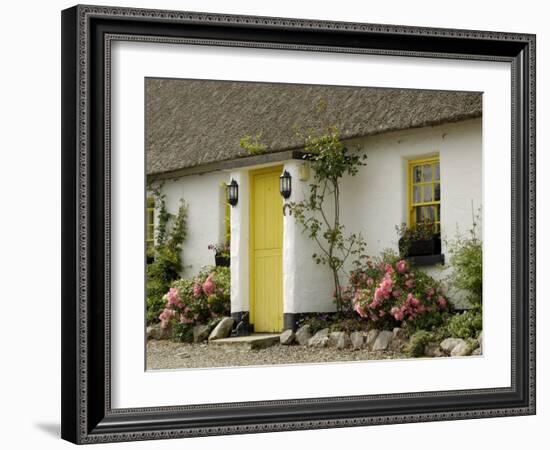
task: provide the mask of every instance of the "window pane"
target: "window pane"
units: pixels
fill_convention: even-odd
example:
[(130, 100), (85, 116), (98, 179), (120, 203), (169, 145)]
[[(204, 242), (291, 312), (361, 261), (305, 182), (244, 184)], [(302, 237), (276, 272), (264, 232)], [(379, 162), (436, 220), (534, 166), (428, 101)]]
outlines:
[(421, 188), (421, 186), (413, 186), (413, 203), (417, 203), (421, 202), (420, 192)]
[(422, 173), (421, 166), (414, 166), (413, 171), (413, 182), (416, 183), (421, 182), (421, 175)]
[(416, 223), (427, 222), (434, 222), (438, 221), (439, 213), (439, 206), (434, 205), (432, 206), (427, 206), (415, 207), (414, 215)]
[(440, 180), (440, 167), (439, 162), (438, 162), (434, 164), (434, 168), (435, 172), (434, 177), (435, 180)]
[(426, 220), (430, 222), (434, 222), (435, 220), (435, 206), (428, 206), (430, 207), (425, 207), (426, 209), (425, 213), (426, 213)]
[(433, 201), (432, 190), (432, 185), (430, 184), (428, 185), (423, 185), (423, 202), (429, 202)]
[(436, 201), (440, 201), (440, 183), (435, 183), (434, 186), (435, 196), (434, 200)]
[(423, 166), (423, 181), (432, 181), (432, 166), (429, 164)]

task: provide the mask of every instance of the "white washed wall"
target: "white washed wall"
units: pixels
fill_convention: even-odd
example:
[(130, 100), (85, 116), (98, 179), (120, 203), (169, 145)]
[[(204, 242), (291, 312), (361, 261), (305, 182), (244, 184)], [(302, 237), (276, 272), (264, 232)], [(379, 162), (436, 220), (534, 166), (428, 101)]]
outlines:
[(235, 179), (239, 185), (239, 199), (237, 205), (231, 208), (231, 312), (238, 312), (249, 311), (249, 205), (249, 176), (248, 169), (232, 172), (230, 178)]
[(176, 215), (181, 197), (188, 204), (188, 233), (182, 249), (182, 259), (184, 267), (182, 277), (191, 277), (198, 273), (204, 265), (214, 265), (214, 252), (208, 249), (208, 244), (223, 242), (224, 236), (224, 202), (225, 190), (221, 183), (226, 183), (229, 177), (228, 173), (220, 172), (214, 172), (201, 175), (192, 175), (165, 181), (161, 190), (166, 196), (167, 211)]

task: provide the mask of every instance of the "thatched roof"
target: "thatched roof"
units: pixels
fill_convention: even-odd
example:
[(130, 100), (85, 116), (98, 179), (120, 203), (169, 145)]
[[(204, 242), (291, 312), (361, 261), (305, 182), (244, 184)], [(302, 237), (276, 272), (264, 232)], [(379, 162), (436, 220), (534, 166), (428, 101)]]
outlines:
[(146, 79), (146, 149), (148, 174), (158, 174), (210, 163), (250, 156), (238, 143), (243, 136), (262, 134), (262, 140), (267, 146), (267, 152), (276, 152), (303, 147), (303, 141), (295, 134), (296, 127), (306, 131), (311, 128), (320, 130), (328, 125), (337, 125), (343, 139), (374, 135), (387, 132), (479, 117), (482, 112), (481, 94), (462, 92), (285, 84), (169, 79)]

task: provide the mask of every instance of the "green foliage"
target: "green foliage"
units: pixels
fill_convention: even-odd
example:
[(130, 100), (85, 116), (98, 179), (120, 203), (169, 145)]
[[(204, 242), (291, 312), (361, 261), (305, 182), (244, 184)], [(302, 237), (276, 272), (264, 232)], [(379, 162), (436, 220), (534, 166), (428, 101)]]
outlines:
[(172, 340), (179, 342), (192, 343), (194, 338), (193, 333), (193, 325), (179, 322), (174, 322), (172, 330)]
[(289, 206), (297, 222), (301, 224), (308, 237), (316, 242), (321, 252), (312, 255), (316, 263), (328, 266), (332, 273), (334, 288), (334, 295), (338, 311), (342, 311), (344, 299), (340, 278), (345, 263), (349, 256), (359, 258), (363, 255), (366, 244), (360, 234), (346, 234), (344, 225), (340, 224), (340, 183), (343, 176), (356, 176), (360, 166), (365, 165), (366, 156), (351, 152), (340, 140), (338, 129), (331, 128), (326, 134), (320, 136), (308, 135), (304, 146), (314, 174), (314, 179), (310, 187), (309, 197), (305, 200), (300, 202), (291, 202)]
[(453, 289), (467, 291), (469, 295), (468, 300), (475, 305), (481, 305), (482, 301), (482, 242), (478, 235), (479, 233), (479, 227), (478, 223), (480, 215), (479, 212), (476, 218), (474, 217), (473, 224), (466, 237), (457, 234), (456, 239), (447, 244), (450, 257), (449, 262), (453, 269), (449, 284)]
[(163, 297), (169, 288), (170, 283), (157, 278), (149, 277), (149, 266), (147, 269), (147, 281), (146, 285), (147, 293), (147, 299), (146, 297), (147, 305), (146, 318), (148, 324), (159, 322), (159, 316), (164, 308), (166, 302)]
[(163, 297), (170, 287), (172, 281), (178, 278), (182, 268), (181, 250), (187, 234), (187, 208), (182, 198), (176, 215), (169, 213), (166, 208), (165, 195), (161, 193), (160, 188), (153, 191), (156, 206), (158, 210), (158, 217), (155, 236), (155, 245), (153, 251), (154, 262), (147, 265), (147, 280), (146, 284), (147, 306), (147, 323), (157, 322), (159, 315), (163, 309), (165, 301)]
[(479, 347), (479, 343), (477, 339), (471, 338), (466, 339), (467, 343), (466, 355), (471, 355), (473, 351)]
[(424, 240), (428, 240), (439, 234), (436, 230), (436, 226), (435, 222), (424, 221), (416, 223), (411, 226), (407, 226), (404, 222), (400, 226), (396, 226), (396, 230), (400, 238), (402, 238), (406, 242), (411, 241)]
[(465, 339), (478, 337), (482, 329), (482, 314), (480, 306), (466, 311), (461, 314), (457, 314), (452, 316), (445, 325), (445, 333), (447, 336)]
[(240, 139), (239, 143), (242, 148), (246, 150), (253, 155), (260, 154), (264, 153), (267, 149), (267, 145), (265, 145), (261, 140), (263, 135), (262, 131), (254, 136), (246, 135)]
[(434, 333), (424, 330), (419, 330), (414, 333), (411, 337), (405, 349), (406, 354), (411, 357), (420, 357), (424, 355), (424, 349), (427, 344), (436, 340), (434, 334)]

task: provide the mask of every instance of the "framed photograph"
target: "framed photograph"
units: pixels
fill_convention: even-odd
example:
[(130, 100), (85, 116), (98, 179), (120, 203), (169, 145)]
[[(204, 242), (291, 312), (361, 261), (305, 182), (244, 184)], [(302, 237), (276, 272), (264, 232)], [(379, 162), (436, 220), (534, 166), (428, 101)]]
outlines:
[(62, 12), (62, 438), (78, 444), (535, 414), (535, 35), (91, 6), (76, 6)]

